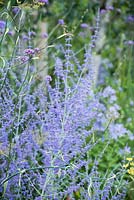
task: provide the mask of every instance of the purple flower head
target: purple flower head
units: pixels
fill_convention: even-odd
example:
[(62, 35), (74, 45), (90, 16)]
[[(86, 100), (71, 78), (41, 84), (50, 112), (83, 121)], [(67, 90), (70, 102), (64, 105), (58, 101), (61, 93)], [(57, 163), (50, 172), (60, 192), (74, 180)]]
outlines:
[(134, 15), (129, 15), (126, 20), (128, 22), (133, 23), (134, 21)]
[(23, 34), (22, 36), (22, 40), (27, 41), (30, 39), (27, 35)]
[(34, 49), (33, 49), (27, 48), (29, 49), (25, 49), (24, 52), (25, 55), (33, 55), (35, 53)]
[(20, 8), (18, 7), (14, 7), (12, 11), (13, 11), (14, 14), (17, 14), (20, 10)]
[(42, 36), (42, 38), (47, 38), (48, 36), (48, 34), (47, 33), (43, 33)]
[(109, 110), (107, 114), (106, 115), (109, 120), (112, 119), (113, 120), (118, 119), (120, 115), (118, 111), (121, 109), (117, 106), (116, 108), (116, 104), (113, 106), (109, 107)]
[(112, 95), (109, 100), (110, 103), (112, 103), (116, 101), (117, 99), (116, 95)]
[(120, 155), (129, 154), (131, 153), (131, 149), (127, 144), (124, 148), (119, 150), (119, 153)]
[(88, 28), (89, 27), (88, 24), (84, 23), (83, 23), (79, 26), (82, 28)]
[(109, 126), (109, 130), (111, 138), (117, 140), (119, 137), (126, 136), (124, 135), (129, 133), (127, 129), (121, 124), (112, 124)]
[(2, 20), (0, 20), (0, 29), (4, 29), (6, 25), (6, 22)]
[(20, 59), (21, 63), (26, 63), (29, 59), (29, 57), (27, 56), (22, 56)]
[(39, 49), (38, 47), (34, 49), (35, 54), (36, 53), (39, 53), (40, 51), (40, 47)]
[(42, 198), (43, 197), (39, 196), (34, 199), (36, 200), (42, 200)]
[(105, 9), (101, 9), (100, 12), (100, 14), (104, 14), (108, 11)]
[(28, 34), (29, 37), (36, 36), (36, 33), (33, 31), (29, 31)]
[(112, 6), (107, 6), (106, 9), (110, 11), (113, 11), (114, 9), (114, 7)]
[(8, 31), (8, 35), (13, 36), (14, 34), (14, 32), (12, 31)]
[(44, 4), (48, 4), (50, 2), (47, 0), (38, 0), (38, 2)]
[(103, 93), (103, 97), (106, 98), (113, 96), (115, 96), (115, 91), (111, 86), (107, 86), (104, 90)]
[(45, 79), (47, 82), (51, 82), (52, 81), (52, 77), (48, 75), (45, 77)]
[(126, 43), (124, 44), (129, 45), (134, 45), (134, 41), (130, 40), (124, 42)]
[(64, 25), (64, 20), (63, 19), (59, 19), (58, 22), (59, 25)]
[(124, 148), (124, 152), (127, 153), (131, 153), (131, 148), (130, 147), (126, 145)]

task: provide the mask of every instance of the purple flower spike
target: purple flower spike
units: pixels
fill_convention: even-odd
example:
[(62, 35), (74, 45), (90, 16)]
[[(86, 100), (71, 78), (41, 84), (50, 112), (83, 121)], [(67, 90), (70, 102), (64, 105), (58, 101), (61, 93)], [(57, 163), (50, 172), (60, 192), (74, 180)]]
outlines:
[(6, 22), (2, 20), (0, 20), (0, 29), (4, 29), (6, 25)]
[(107, 6), (107, 8), (106, 9), (110, 11), (113, 11), (114, 9), (114, 7), (112, 6)]
[(22, 38), (25, 42), (26, 41), (30, 39), (29, 38), (27, 35), (23, 35)]
[(20, 59), (22, 63), (26, 63), (29, 59), (29, 57), (27, 56), (22, 56), (24, 57), (20, 57), (22, 58)]
[(8, 31), (8, 35), (13, 36), (14, 35), (13, 31)]
[(24, 52), (26, 55), (33, 55), (35, 51), (34, 50), (29, 48), (30, 49), (25, 49)]
[(40, 51), (40, 47), (39, 49), (38, 47), (34, 49), (35, 54), (36, 53), (39, 53)]
[(101, 9), (100, 13), (103, 14), (104, 14), (108, 11), (105, 9)]
[(14, 7), (12, 11), (13, 11), (14, 14), (17, 14), (20, 10), (20, 8), (18, 7)]
[(134, 16), (132, 15), (131, 15), (127, 17), (127, 22), (134, 22)]
[(29, 31), (28, 34), (29, 37), (36, 36), (36, 33), (33, 31)]
[(128, 41), (126, 41), (125, 44), (128, 45), (134, 45), (134, 41), (130, 40)]
[(42, 36), (42, 38), (47, 38), (48, 36), (48, 34), (47, 33), (43, 33)]
[(59, 19), (58, 22), (59, 25), (64, 25), (64, 20), (63, 19)]
[(49, 3), (48, 0), (38, 0), (39, 3), (48, 4)]
[(80, 28), (88, 28), (88, 24), (84, 23), (83, 22), (80, 26), (82, 27)]

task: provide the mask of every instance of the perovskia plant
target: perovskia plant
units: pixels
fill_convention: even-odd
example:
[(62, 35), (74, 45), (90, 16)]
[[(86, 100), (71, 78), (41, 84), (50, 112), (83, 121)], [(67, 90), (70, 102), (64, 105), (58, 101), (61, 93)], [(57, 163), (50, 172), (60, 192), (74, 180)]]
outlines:
[[(47, 75), (44, 79), (44, 82), (36, 87), (37, 80), (35, 78), (35, 74), (34, 69), (30, 65), (36, 49), (27, 47), (23, 52), (23, 56), (27, 56), (25, 62), (14, 65), (14, 62), (7, 62), (0, 70), (0, 81), (2, 85), (1, 89), (0, 102), (1, 117), (0, 122), (0, 164), (0, 194), (3, 199), (26, 199), (45, 200), (49, 199), (54, 200), (71, 198), (72, 199), (86, 199), (93, 200), (112, 198), (123, 199), (125, 194), (113, 194), (115, 177), (111, 172), (110, 177), (106, 176), (102, 179), (98, 171), (98, 164), (96, 160), (92, 161), (88, 154), (92, 149), (102, 138), (102, 134), (109, 133), (113, 126), (118, 129), (123, 130), (119, 135), (112, 136), (117, 133), (106, 135), (107, 145), (112, 137), (116, 140), (127, 132), (126, 128), (121, 127), (113, 122), (109, 126), (109, 120), (111, 120), (111, 114), (109, 118), (105, 101), (108, 101), (115, 93), (110, 87), (99, 93), (95, 92), (95, 67), (93, 64), (93, 58), (92, 53), (95, 42), (97, 38), (99, 14), (98, 16), (95, 35), (92, 37), (93, 41), (87, 46), (83, 64), (80, 64), (74, 54), (71, 43), (72, 38), (68, 35), (65, 39), (65, 47), (62, 56), (55, 57), (55, 61), (54, 76)], [(117, 118), (119, 109), (114, 100), (111, 104), (112, 109), (112, 120)], [(93, 168), (89, 167), (93, 161)], [(102, 154), (106, 151), (104, 147)], [(103, 103), (102, 98), (106, 99)], [(3, 38), (2, 43), (3, 44), (5, 38)]]

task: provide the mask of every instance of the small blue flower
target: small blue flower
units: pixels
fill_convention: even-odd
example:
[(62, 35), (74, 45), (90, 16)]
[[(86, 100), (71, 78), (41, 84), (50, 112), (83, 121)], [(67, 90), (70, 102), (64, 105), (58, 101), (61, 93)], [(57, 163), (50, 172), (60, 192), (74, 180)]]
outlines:
[(83, 23), (79, 26), (82, 28), (88, 28), (89, 27), (88, 24), (84, 23)]
[(58, 22), (59, 25), (64, 25), (64, 20), (63, 19), (59, 19)]
[(4, 29), (6, 25), (6, 22), (2, 20), (0, 20), (0, 29)]
[(48, 4), (49, 1), (47, 0), (38, 0), (39, 3)]

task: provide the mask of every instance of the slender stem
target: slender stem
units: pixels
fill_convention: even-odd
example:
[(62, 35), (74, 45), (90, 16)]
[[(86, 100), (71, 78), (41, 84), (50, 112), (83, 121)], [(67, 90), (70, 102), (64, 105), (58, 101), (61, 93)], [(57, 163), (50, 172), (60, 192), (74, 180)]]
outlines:
[(2, 185), (6, 182), (13, 178), (14, 177), (18, 175), (23, 174), (29, 171), (34, 171), (42, 169), (54, 169), (58, 168), (65, 169), (65, 168), (69, 166), (68, 165), (64, 165), (62, 166), (54, 166), (40, 167), (36, 167), (27, 169), (21, 170), (15, 173), (10, 176), (9, 176), (3, 180), (0, 184), (1, 185)]

